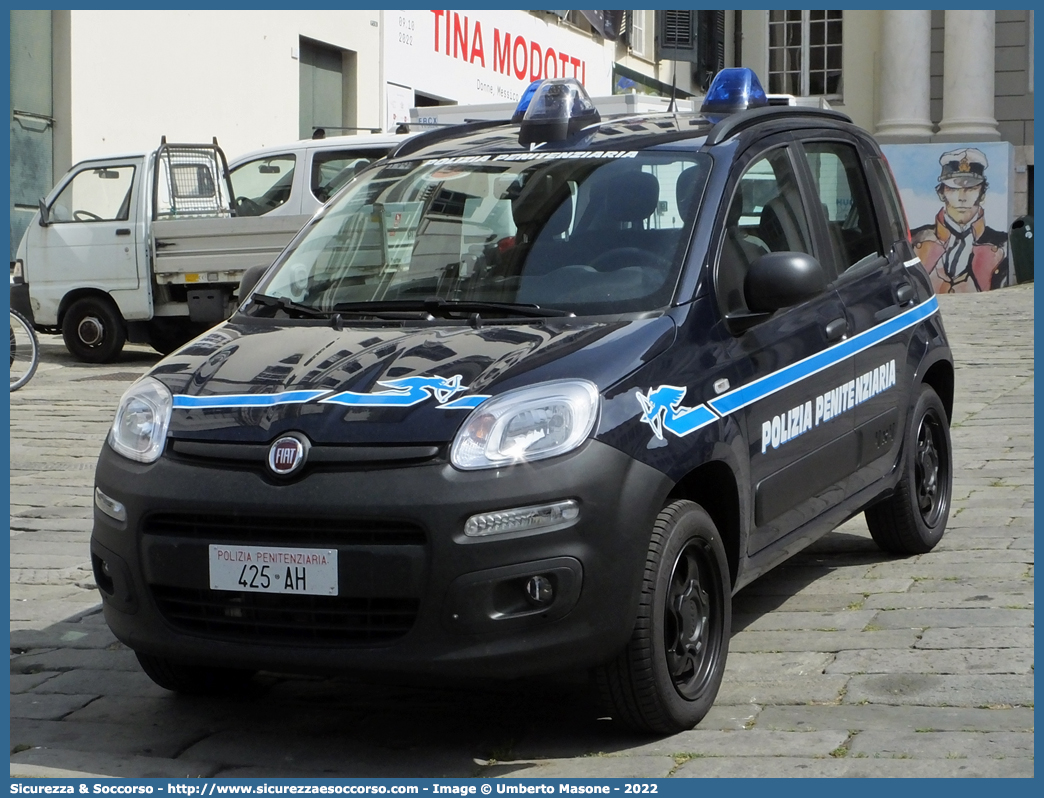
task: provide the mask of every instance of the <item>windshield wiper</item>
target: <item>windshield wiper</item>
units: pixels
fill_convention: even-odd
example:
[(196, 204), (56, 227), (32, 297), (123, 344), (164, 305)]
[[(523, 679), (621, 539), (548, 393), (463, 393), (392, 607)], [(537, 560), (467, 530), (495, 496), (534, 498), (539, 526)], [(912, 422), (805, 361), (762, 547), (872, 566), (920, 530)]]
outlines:
[(447, 300), (435, 297), (415, 300), (377, 300), (366, 302), (340, 303), (334, 307), (334, 311), (357, 312), (364, 312), (375, 309), (394, 311), (424, 311), (432, 315), (440, 315), (445, 318), (454, 313), (476, 314), (489, 313), (535, 318), (570, 317), (576, 315), (570, 311), (542, 307), (532, 304), (478, 301), (470, 300)]
[(296, 302), (285, 297), (277, 297), (261, 294), (255, 294), (250, 298), (262, 307), (281, 309), (291, 317), (322, 318), (334, 318), (336, 328), (340, 324), (339, 319), (342, 314), (358, 317), (370, 317), (385, 321), (401, 321), (422, 318), (432, 319), (431, 315), (421, 310), (413, 310), (409, 312), (401, 312), (396, 308), (391, 308), (385, 313), (380, 308), (364, 307), (373, 303), (359, 303), (360, 309), (338, 307), (328, 310)]
[(281, 309), (289, 315), (297, 315), (313, 318), (326, 318), (330, 316), (330, 311), (326, 311), (316, 307), (295, 302), (285, 297), (277, 297), (261, 294), (252, 294), (251, 300), (262, 307), (275, 308)]

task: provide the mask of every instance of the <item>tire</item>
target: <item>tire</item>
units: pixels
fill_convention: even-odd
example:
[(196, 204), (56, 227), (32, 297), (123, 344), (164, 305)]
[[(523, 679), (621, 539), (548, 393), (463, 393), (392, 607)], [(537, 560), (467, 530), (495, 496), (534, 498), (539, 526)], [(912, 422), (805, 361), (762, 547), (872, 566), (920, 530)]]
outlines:
[(881, 549), (892, 554), (906, 555), (926, 553), (934, 548), (943, 536), (947, 521), (952, 491), (952, 451), (947, 413), (936, 392), (929, 385), (923, 385), (909, 420), (903, 443), (901, 476), (893, 494), (867, 509), (864, 514), (871, 536)]
[(195, 695), (217, 695), (243, 691), (249, 684), (254, 672), (249, 670), (244, 670), (193, 665), (166, 658), (135, 652), (138, 662), (144, 671), (154, 683), (163, 688), (177, 693)]
[(182, 321), (163, 319), (154, 319), (149, 323), (148, 334), (148, 341), (150, 346), (162, 355), (168, 355), (198, 335), (197, 325), (193, 325), (187, 320)]
[(39, 362), (39, 343), (34, 330), (26, 318), (12, 308), (10, 312), (10, 391), (14, 391), (24, 386), (34, 375)]
[(110, 300), (97, 297), (87, 297), (75, 301), (66, 312), (62, 322), (62, 331), (65, 344), (70, 353), (80, 361), (90, 363), (102, 363), (114, 361), (122, 351), (126, 338), (124, 320), (116, 307)]
[(595, 679), (614, 720), (641, 733), (672, 734), (694, 728), (710, 710), (718, 691), (726, 664), (731, 626), (731, 582), (723, 542), (712, 520), (700, 506), (688, 501), (677, 501), (664, 508), (655, 522), (649, 546), (637, 618), (631, 640), (615, 660), (595, 670)]

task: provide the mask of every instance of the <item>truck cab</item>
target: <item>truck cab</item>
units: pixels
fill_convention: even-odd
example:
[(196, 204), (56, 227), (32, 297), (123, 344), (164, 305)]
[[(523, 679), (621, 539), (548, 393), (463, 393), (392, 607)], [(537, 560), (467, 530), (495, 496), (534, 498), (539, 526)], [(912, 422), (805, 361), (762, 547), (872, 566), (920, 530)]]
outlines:
[(310, 140), (266, 148), (237, 159), (229, 169), (218, 145), (169, 144), (164, 140), (155, 151), (84, 160), (73, 166), (41, 203), (18, 248), (13, 268), (12, 300), (41, 332), (61, 332), (72, 355), (89, 363), (116, 359), (126, 340), (148, 343), (164, 354), (228, 317), (234, 309), (238, 282), (247, 267), (269, 265), (289, 241), (328, 198), (372, 162), (383, 157), (407, 137), (373, 135)]

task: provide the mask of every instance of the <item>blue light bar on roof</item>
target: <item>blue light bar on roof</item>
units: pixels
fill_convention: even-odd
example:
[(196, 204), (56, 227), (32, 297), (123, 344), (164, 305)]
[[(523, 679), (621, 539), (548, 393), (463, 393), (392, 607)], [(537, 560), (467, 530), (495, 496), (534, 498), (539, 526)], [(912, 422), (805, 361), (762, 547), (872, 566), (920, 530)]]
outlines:
[(600, 115), (581, 83), (574, 78), (556, 78), (534, 82), (525, 90), (511, 121), (520, 123), (519, 142), (524, 145), (543, 142), (560, 141), (570, 138), (583, 128), (600, 121)]
[(720, 70), (714, 78), (701, 107), (701, 113), (705, 115), (725, 115), (748, 109), (769, 106), (768, 99), (755, 73), (748, 68), (729, 68)]
[(516, 124), (521, 123), (536, 91), (544, 80), (535, 80), (523, 92), (514, 112), (511, 121)]

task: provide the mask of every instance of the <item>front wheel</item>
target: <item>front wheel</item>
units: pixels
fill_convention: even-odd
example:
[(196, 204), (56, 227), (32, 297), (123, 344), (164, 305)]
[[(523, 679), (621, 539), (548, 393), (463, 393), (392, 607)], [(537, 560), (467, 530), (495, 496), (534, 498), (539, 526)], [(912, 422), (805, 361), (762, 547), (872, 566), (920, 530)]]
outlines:
[(85, 297), (74, 302), (66, 312), (62, 322), (63, 339), (67, 348), (78, 360), (89, 363), (105, 363), (116, 359), (124, 346), (126, 335), (123, 318), (113, 303), (105, 297)]
[(901, 555), (927, 553), (941, 540), (947, 523), (952, 487), (952, 453), (948, 419), (944, 406), (933, 388), (924, 384), (910, 416), (903, 444), (902, 473), (893, 495), (866, 509), (864, 515), (872, 538), (883, 551)]
[(179, 693), (195, 695), (219, 695), (243, 690), (248, 686), (254, 671), (195, 665), (139, 652), (135, 652), (139, 664), (152, 681), (162, 688)]
[(655, 522), (649, 546), (637, 618), (631, 640), (615, 660), (597, 669), (595, 674), (601, 693), (615, 719), (632, 729), (646, 733), (671, 734), (694, 728), (710, 710), (718, 691), (726, 664), (731, 624), (731, 583), (724, 545), (711, 517), (699, 506), (689, 501), (677, 501), (664, 508)]

